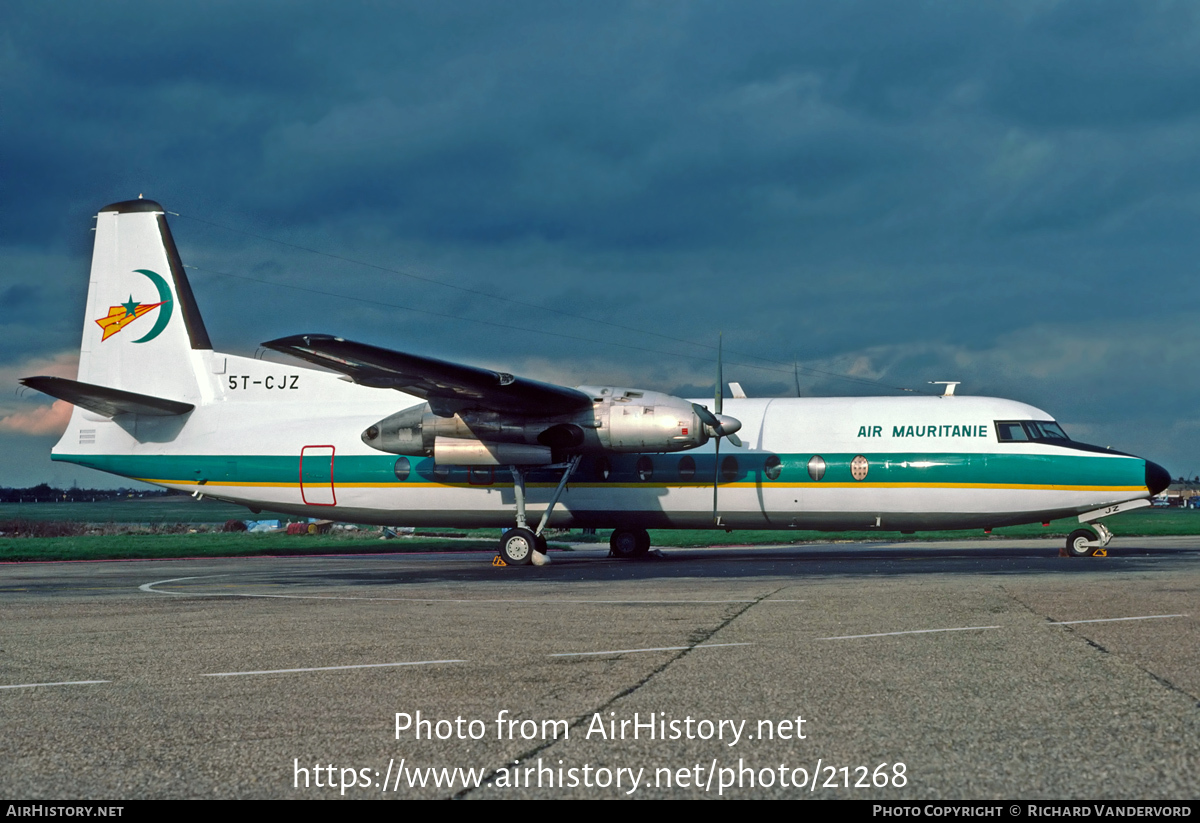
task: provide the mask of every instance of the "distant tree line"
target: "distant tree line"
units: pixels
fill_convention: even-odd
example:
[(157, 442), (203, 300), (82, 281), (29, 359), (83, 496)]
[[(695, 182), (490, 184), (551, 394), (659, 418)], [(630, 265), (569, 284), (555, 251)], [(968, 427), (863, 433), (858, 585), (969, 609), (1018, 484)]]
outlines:
[(67, 489), (57, 488), (44, 483), (32, 487), (18, 488), (0, 487), (0, 503), (41, 503), (64, 502), (86, 502), (132, 498), (144, 499), (178, 495), (183, 493), (174, 490), (164, 489), (147, 490), (126, 488), (108, 489), (89, 489), (74, 487)]

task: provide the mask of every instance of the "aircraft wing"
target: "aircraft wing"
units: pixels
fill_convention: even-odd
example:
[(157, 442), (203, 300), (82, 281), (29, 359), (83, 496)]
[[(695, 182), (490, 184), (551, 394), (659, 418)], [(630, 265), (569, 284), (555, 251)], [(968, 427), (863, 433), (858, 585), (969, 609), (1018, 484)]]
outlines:
[(391, 350), (327, 335), (308, 334), (287, 337), (265, 342), (263, 346), (345, 374), (356, 383), (374, 387), (395, 389), (427, 400), (435, 414), (448, 416), (461, 409), (474, 408), (524, 415), (557, 415), (592, 407), (592, 397), (575, 389), (530, 380), (509, 374)]

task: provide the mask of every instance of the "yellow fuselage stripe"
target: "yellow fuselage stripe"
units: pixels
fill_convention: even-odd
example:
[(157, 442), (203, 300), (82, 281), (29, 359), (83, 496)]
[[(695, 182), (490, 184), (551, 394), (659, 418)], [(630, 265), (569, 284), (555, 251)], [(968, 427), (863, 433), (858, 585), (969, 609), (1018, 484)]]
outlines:
[[(1145, 486), (1015, 484), (914, 482), (876, 483), (861, 482), (845, 483), (790, 483), (767, 482), (761, 484), (762, 488), (798, 489), (857, 488), (992, 489), (1136, 492), (1147, 491)], [(335, 488), (378, 488), (396, 490), (423, 488), (460, 488), (467, 489), (512, 488), (512, 483), (494, 483), (488, 484), (415, 482), (393, 483), (348, 483), (335, 483)], [(571, 488), (645, 489), (678, 488), (712, 488), (712, 482), (670, 483), (572, 483)], [(202, 485), (246, 487), (299, 488), (301, 483), (234, 481), (207, 481)], [(142, 482), (163, 485), (190, 485), (203, 486), (194, 480), (149, 478), (133, 478)], [(757, 488), (761, 485), (755, 482), (720, 483), (720, 488)], [(526, 488), (555, 488), (557, 483), (528, 483)], [(323, 488), (328, 484), (313, 483), (305, 485), (312, 488)]]

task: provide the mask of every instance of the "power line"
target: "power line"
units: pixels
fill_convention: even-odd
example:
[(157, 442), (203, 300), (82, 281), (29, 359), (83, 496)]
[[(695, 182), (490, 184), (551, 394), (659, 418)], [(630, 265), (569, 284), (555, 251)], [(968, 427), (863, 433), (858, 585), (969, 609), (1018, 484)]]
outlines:
[[(702, 355), (679, 352), (667, 352), (663, 349), (655, 349), (607, 340), (595, 340), (591, 337), (583, 337), (576, 335), (565, 335), (561, 332), (536, 329), (504, 323), (500, 323), (495, 320), (483, 320), (434, 311), (429, 308), (418, 308), (381, 300), (367, 300), (358, 296), (311, 288), (306, 286), (296, 286), (292, 283), (280, 283), (246, 275), (235, 275), (227, 271), (218, 271), (187, 263), (184, 268), (210, 275), (233, 278), (272, 287), (289, 289), (330, 298), (360, 302), (372, 306), (382, 306), (390, 308), (454, 320), (465, 320), (469, 323), (492, 326), (501, 329), (514, 329), (532, 334), (598, 344), (653, 354), (662, 354), (706, 362), (713, 362)], [(726, 360), (726, 365), (754, 368), (759, 371), (791, 374), (792, 370)], [(812, 371), (852, 382), (867, 385), (881, 385), (873, 380), (853, 377), (817, 370), (806, 370), (805, 366), (800, 366), (801, 371)], [(900, 389), (900, 391), (915, 391), (908, 389)]]
[[(572, 319), (595, 323), (617, 329), (647, 335), (697, 348), (715, 351), (718, 347), (654, 331), (630, 326), (535, 304), (417, 274), (324, 251), (201, 218), (170, 212), (175, 216), (315, 255), (404, 277), (442, 287), (543, 312), (548, 312)], [(458, 320), (466, 319), (459, 316), (371, 299), (314, 289), (212, 270), (189, 265), (188, 267), (199, 271), (317, 294)], [(471, 320), (470, 322), (640, 351), (708, 361), (705, 357), (559, 333), (491, 321)], [(800, 365), (800, 370), (810, 374), (903, 392), (928, 393), (917, 389), (889, 385), (869, 378), (861, 378)], [(794, 374), (797, 365), (727, 348), (732, 354), (792, 367), (787, 369), (735, 362), (730, 364), (765, 371)]]

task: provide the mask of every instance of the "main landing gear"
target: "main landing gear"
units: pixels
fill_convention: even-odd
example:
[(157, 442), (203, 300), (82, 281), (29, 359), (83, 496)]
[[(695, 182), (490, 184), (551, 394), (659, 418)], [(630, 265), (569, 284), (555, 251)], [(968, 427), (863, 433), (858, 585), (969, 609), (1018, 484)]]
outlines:
[(1105, 548), (1113, 538), (1112, 532), (1102, 523), (1093, 523), (1094, 530), (1085, 528), (1074, 530), (1067, 538), (1064, 554), (1071, 557), (1104, 556), (1108, 555)]
[(613, 531), (610, 540), (610, 556), (626, 559), (640, 556), (646, 554), (650, 547), (650, 537), (646, 529), (628, 529), (620, 528)]
[(542, 533), (549, 521), (552, 512), (566, 487), (567, 481), (576, 468), (582, 456), (577, 454), (569, 462), (549, 503), (536, 529), (529, 529), (526, 519), (525, 482), (526, 467), (510, 466), (514, 481), (514, 494), (516, 505), (516, 527), (504, 533), (500, 540), (499, 555), (506, 565), (544, 565), (550, 562), (547, 552), (547, 542)]

